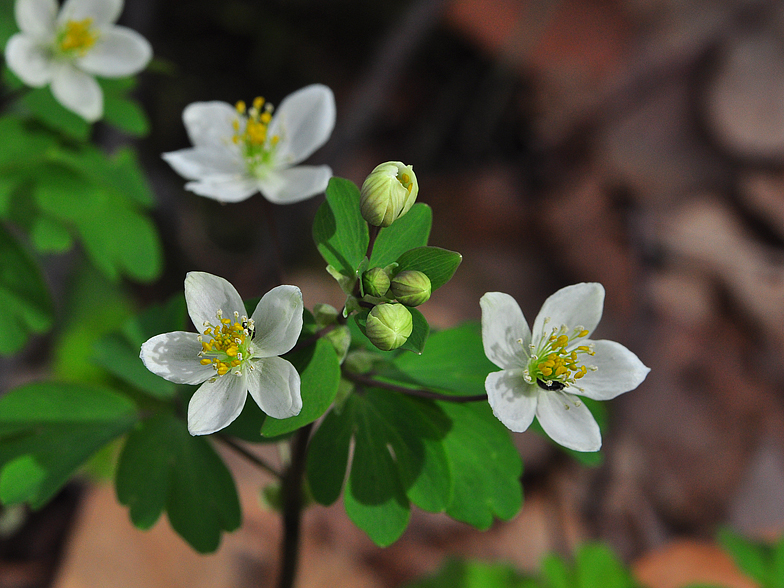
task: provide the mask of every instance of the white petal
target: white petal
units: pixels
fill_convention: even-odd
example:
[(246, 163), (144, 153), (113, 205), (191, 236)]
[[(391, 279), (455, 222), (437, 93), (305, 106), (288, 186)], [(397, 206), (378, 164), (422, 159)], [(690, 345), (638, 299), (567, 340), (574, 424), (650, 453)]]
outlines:
[(651, 368), (646, 367), (635, 354), (619, 343), (606, 340), (596, 340), (588, 343), (593, 343), (595, 353), (593, 357), (585, 356), (585, 365), (594, 365), (599, 368), (595, 371), (589, 370), (583, 378), (577, 381), (577, 386), (583, 388), (581, 395), (597, 400), (609, 400), (623, 393), (635, 389), (646, 377)]
[(488, 374), (485, 383), (489, 403), (495, 415), (506, 427), (515, 432), (523, 432), (530, 426), (535, 416), (539, 391), (537, 387), (526, 383), (523, 377), (522, 370), (505, 370)]
[(199, 384), (213, 376), (215, 372), (211, 365), (201, 365), (198, 354), (203, 350), (195, 333), (177, 331), (158, 335), (149, 339), (142, 345), (140, 356), (147, 369), (169, 381), (179, 384)]
[(590, 333), (595, 329), (601, 318), (604, 299), (604, 287), (598, 283), (580, 283), (562, 288), (549, 297), (545, 302), (535, 320), (533, 327), (533, 336), (536, 341), (541, 336), (545, 318), (549, 316), (550, 320), (546, 327), (548, 332), (565, 324), (570, 330), (580, 325)]
[(66, 0), (63, 5), (58, 18), (58, 23), (63, 23), (69, 20), (80, 21), (90, 17), (94, 25), (99, 26), (116, 22), (122, 12), (123, 6), (123, 0)]
[(288, 167), (304, 160), (328, 140), (335, 125), (335, 102), (333, 93), (328, 87), (320, 84), (314, 84), (305, 87), (287, 96), (276, 109), (268, 131), (270, 137), (278, 136), (279, 140), (275, 154), (276, 165)]
[(223, 203), (234, 203), (242, 201), (248, 198), (258, 192), (258, 185), (256, 180), (248, 176), (237, 174), (230, 176), (217, 174), (203, 179), (203, 180), (186, 183), (185, 188), (199, 195), (216, 200)]
[(507, 294), (499, 292), (488, 292), (479, 300), (482, 311), (482, 334), (483, 344), (486, 356), (496, 365), (504, 369), (519, 368), (527, 363), (526, 347), (531, 342), (531, 333), (520, 308), (514, 298)]
[(303, 324), (303, 299), (300, 289), (295, 286), (284, 285), (273, 288), (262, 297), (252, 315), (256, 330), (253, 343), (256, 350), (253, 356), (260, 357), (268, 357), (281, 355), (289, 351), (295, 344), (301, 332)]
[(243, 165), (237, 154), (225, 149), (198, 147), (184, 149), (173, 152), (163, 153), (162, 158), (180, 175), (187, 179), (198, 180), (214, 175), (233, 176), (242, 175), (244, 171)]
[(58, 7), (56, 0), (17, 0), (15, 4), (15, 16), (17, 24), (22, 32), (42, 39), (53, 38), (55, 30), (55, 20), (57, 15)]
[(237, 418), (244, 406), (247, 396), (246, 392), (247, 384), (245, 375), (239, 377), (230, 373), (219, 377), (213, 382), (207, 381), (199, 387), (190, 400), (188, 408), (188, 428), (191, 435), (203, 435), (213, 433), (224, 428)]
[(223, 278), (204, 272), (190, 272), (186, 275), (185, 284), (185, 295), (188, 312), (193, 324), (200, 333), (204, 331), (204, 322), (207, 321), (216, 326), (217, 320), (216, 314), (219, 309), (223, 312), (223, 318), (233, 319), (233, 312), (238, 312), (240, 316), (246, 315), (244, 305), (240, 296), (232, 284)]
[(134, 75), (146, 67), (152, 56), (152, 47), (144, 37), (132, 29), (118, 26), (111, 26), (101, 30), (97, 43), (81, 57), (76, 60), (77, 66), (89, 73), (110, 78)]
[(17, 33), (10, 38), (5, 49), (5, 58), (8, 66), (27, 86), (40, 87), (44, 86), (52, 80), (54, 69), (50, 49), (42, 45), (31, 37), (23, 33)]
[(234, 107), (227, 103), (218, 101), (198, 102), (187, 105), (183, 112), (183, 122), (192, 144), (197, 147), (225, 147), (230, 144), (234, 133), (232, 123), (239, 117)]
[(247, 370), (249, 380), (248, 385), (248, 391), (259, 406), (266, 414), (274, 418), (283, 419), (298, 415), (302, 407), (300, 375), (291, 363), (279, 357), (267, 357), (254, 362), (256, 368), (252, 371)]
[(333, 173), (329, 166), (298, 166), (296, 167), (271, 171), (264, 178), (259, 180), (260, 191), (268, 200), (276, 204), (289, 204), (298, 202), (324, 192)]
[(536, 415), (544, 431), (556, 442), (563, 446), (577, 451), (586, 452), (598, 451), (601, 447), (601, 438), (600, 429), (586, 405), (570, 395), (559, 391), (542, 391), (538, 397)]
[(103, 95), (100, 87), (93, 77), (67, 63), (62, 63), (57, 66), (54, 72), (51, 88), (53, 95), (64, 107), (74, 112), (89, 122), (93, 122), (101, 118), (103, 111)]

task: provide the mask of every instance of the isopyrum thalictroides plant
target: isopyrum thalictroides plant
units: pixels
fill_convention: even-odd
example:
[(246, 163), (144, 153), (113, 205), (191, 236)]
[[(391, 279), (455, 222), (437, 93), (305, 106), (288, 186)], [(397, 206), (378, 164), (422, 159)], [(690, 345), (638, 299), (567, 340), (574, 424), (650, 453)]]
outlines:
[[(165, 511), (173, 528), (199, 553), (216, 550), (223, 532), (238, 529), (242, 518), (232, 475), (213, 445), (218, 442), (237, 450), (277, 478), (284, 529), (280, 587), (293, 587), (297, 568), (299, 523), (308, 498), (326, 506), (342, 498), (348, 517), (380, 547), (396, 542), (408, 525), (412, 504), (486, 530), (495, 520), (513, 518), (522, 506), (521, 459), (509, 435), (537, 424), (557, 443), (575, 452), (598, 452), (602, 437), (591, 407), (640, 386), (649, 371), (636, 355), (618, 343), (593, 338), (603, 310), (604, 288), (596, 283), (574, 284), (550, 295), (530, 328), (513, 297), (491, 290), (479, 300), (483, 320), (432, 333), (420, 309), (453, 275), (463, 259), (459, 253), (428, 244), (433, 213), (420, 197), (414, 166), (393, 160), (374, 167), (361, 187), (333, 175), (330, 167), (302, 163), (329, 138), (335, 124), (335, 101), (331, 89), (316, 83), (288, 95), (276, 109), (259, 97), (251, 103), (195, 102), (182, 115), (192, 146), (162, 155), (194, 193), (230, 205), (258, 194), (273, 204), (288, 204), (325, 193), (313, 221), (312, 236), (327, 271), (346, 297), (342, 309), (319, 303), (308, 309), (296, 284), (281, 284), (246, 301), (225, 278), (195, 269), (183, 277), (185, 294), (139, 314), (98, 321), (107, 328), (92, 359), (115, 379), (96, 382), (45, 380), (14, 388), (0, 399), (0, 500), (6, 505), (25, 503), (39, 509), (101, 448), (122, 438), (115, 478), (117, 496), (139, 528), (150, 528)], [(114, 24), (123, 8), (121, 0), (16, 0), (15, 16), (19, 31), (5, 45), (16, 102), (0, 116), (0, 136), (16, 147), (0, 155), (5, 200), (24, 202), (25, 215), (14, 215), (20, 206), (2, 206), (0, 298), (7, 310), (0, 328), (0, 354), (14, 354), (32, 334), (46, 332), (54, 325), (54, 305), (34, 253), (60, 253), (74, 248), (110, 282), (155, 280), (161, 273), (161, 246), (148, 212), (154, 198), (130, 148), (108, 155), (91, 142), (92, 123), (101, 120), (131, 134), (145, 135), (149, 124), (142, 110), (126, 95), (153, 52), (137, 32)], [(281, 464), (267, 463), (245, 450), (241, 442), (289, 444)]]

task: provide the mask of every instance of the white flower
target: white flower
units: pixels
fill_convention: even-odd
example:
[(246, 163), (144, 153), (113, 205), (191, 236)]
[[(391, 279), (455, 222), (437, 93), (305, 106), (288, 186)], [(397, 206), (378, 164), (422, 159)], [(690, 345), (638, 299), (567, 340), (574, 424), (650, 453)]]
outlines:
[(144, 69), (152, 56), (151, 46), (145, 38), (129, 28), (114, 25), (123, 8), (123, 0), (66, 0), (59, 12), (57, 0), (16, 0), (15, 15), (20, 31), (9, 39), (5, 49), (5, 58), (10, 69), (26, 84), (33, 87), (42, 87), (50, 84), (53, 95), (63, 106), (90, 122), (100, 119), (103, 113), (103, 93), (93, 76), (120, 77), (132, 75)]
[(274, 288), (261, 298), (252, 316), (248, 318), (241, 298), (233, 286), (223, 278), (202, 272), (189, 272), (185, 281), (185, 294), (189, 316), (201, 334), (178, 331), (154, 336), (142, 345), (140, 357), (150, 371), (172, 382), (180, 384), (202, 384), (191, 398), (188, 409), (188, 429), (192, 435), (210, 434), (229, 425), (242, 412), (247, 392), (267, 415), (281, 419), (297, 415), (302, 407), (299, 374), (291, 363), (279, 356), (290, 351), (297, 341), (303, 325), (303, 300), (299, 288), (285, 285)]
[(599, 322), (603, 311), (604, 289), (599, 283), (582, 283), (563, 288), (548, 298), (536, 318), (531, 332), (516, 301), (509, 295), (498, 292), (487, 293), (481, 298), (483, 346), (487, 357), (503, 371), (488, 374), (485, 384), (489, 402), (496, 417), (513, 432), (526, 431), (536, 416), (545, 432), (555, 441), (565, 447), (578, 451), (597, 451), (601, 446), (600, 430), (589, 410), (576, 396), (583, 396), (597, 400), (608, 400), (637, 387), (650, 371), (635, 354), (616, 342), (604, 340), (593, 341), (588, 338)]
[(335, 124), (335, 103), (332, 91), (324, 85), (314, 84), (303, 88), (286, 97), (275, 112), (262, 98), (257, 98), (249, 109), (242, 101), (233, 106), (219, 101), (191, 103), (183, 112), (184, 124), (194, 147), (163, 154), (163, 158), (182, 176), (190, 181), (184, 187), (197, 194), (223, 202), (239, 202), (260, 191), (267, 200), (277, 204), (295, 203), (324, 191), (332, 174), (330, 166), (297, 166), (328, 140)]

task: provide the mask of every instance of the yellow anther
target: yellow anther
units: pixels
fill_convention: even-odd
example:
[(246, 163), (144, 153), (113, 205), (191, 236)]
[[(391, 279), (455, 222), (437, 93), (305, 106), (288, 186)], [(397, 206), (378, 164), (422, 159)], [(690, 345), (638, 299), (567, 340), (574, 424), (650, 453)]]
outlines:
[(555, 373), (557, 377), (562, 375), (567, 372), (567, 369), (563, 366), (561, 365), (556, 368)]
[(280, 138), (278, 135), (274, 135), (271, 140), (271, 142), (273, 146), (277, 144), (279, 142)]
[(265, 101), (264, 98), (259, 96), (254, 99), (253, 104), (253, 108), (257, 110), (261, 108)]
[(222, 363), (218, 367), (217, 371), (218, 375), (224, 375), (229, 371), (229, 367), (226, 364)]
[(265, 110), (265, 112), (261, 114), (259, 118), (260, 122), (266, 125), (267, 124), (271, 121), (272, 115), (270, 111), (269, 110)]
[(208, 352), (212, 350), (212, 348), (211, 344), (206, 342), (202, 342), (201, 344), (202, 346), (202, 350), (206, 352)]
[(232, 321), (230, 319), (226, 318), (227, 319), (221, 319), (221, 322), (224, 324), (230, 324)]
[(230, 346), (225, 351), (227, 355), (231, 357), (235, 357), (236, 356), (238, 352), (238, 348), (235, 346)]
[(66, 22), (64, 31), (60, 40), (60, 49), (64, 52), (76, 51), (82, 54), (92, 47), (98, 39), (98, 32), (91, 30), (92, 18), (87, 18), (80, 21), (76, 21), (70, 20)]
[(208, 365), (212, 363), (212, 361), (211, 359), (203, 358), (205, 359), (201, 359), (200, 362), (203, 365)]
[(552, 369), (551, 369), (548, 367), (544, 367), (540, 369), (540, 370), (543, 375), (548, 376), (552, 374)]
[(565, 335), (561, 335), (557, 337), (556, 342), (557, 346), (564, 347), (568, 344), (569, 340), (568, 336)]
[(579, 351), (586, 352), (590, 352), (591, 350), (589, 346), (578, 346), (576, 349)]
[(588, 335), (590, 331), (586, 330), (582, 330), (581, 332), (577, 334), (577, 337), (584, 337)]
[(401, 175), (400, 180), (402, 184), (406, 185), (410, 183), (410, 176), (407, 174), (405, 173)]

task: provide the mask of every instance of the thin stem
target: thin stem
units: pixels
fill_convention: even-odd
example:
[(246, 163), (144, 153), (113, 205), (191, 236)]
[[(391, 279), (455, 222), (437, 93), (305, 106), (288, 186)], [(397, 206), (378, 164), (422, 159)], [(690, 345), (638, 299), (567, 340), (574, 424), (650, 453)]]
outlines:
[(300, 531), (303, 500), (303, 487), (308, 440), (313, 425), (309, 424), (301, 428), (292, 439), (291, 446), (291, 461), (282, 478), (283, 516), (283, 538), (281, 544), (281, 567), (278, 588), (293, 588), (296, 577), (299, 557)]
[(374, 387), (385, 389), (416, 397), (460, 403), (483, 401), (487, 400), (486, 394), (476, 395), (459, 396), (449, 395), (422, 388), (410, 388), (389, 383), (372, 378), (365, 375), (344, 371), (343, 376), (354, 382), (365, 386)]
[(256, 455), (251, 452), (228, 436), (220, 435), (216, 435), (216, 437), (233, 450), (247, 459), (257, 466), (273, 475), (279, 479), (282, 479), (282, 474), (275, 468)]
[(373, 225), (369, 225), (369, 241), (366, 256), (369, 260), (372, 255), (372, 251), (377, 237), (382, 227), (375, 226)]

